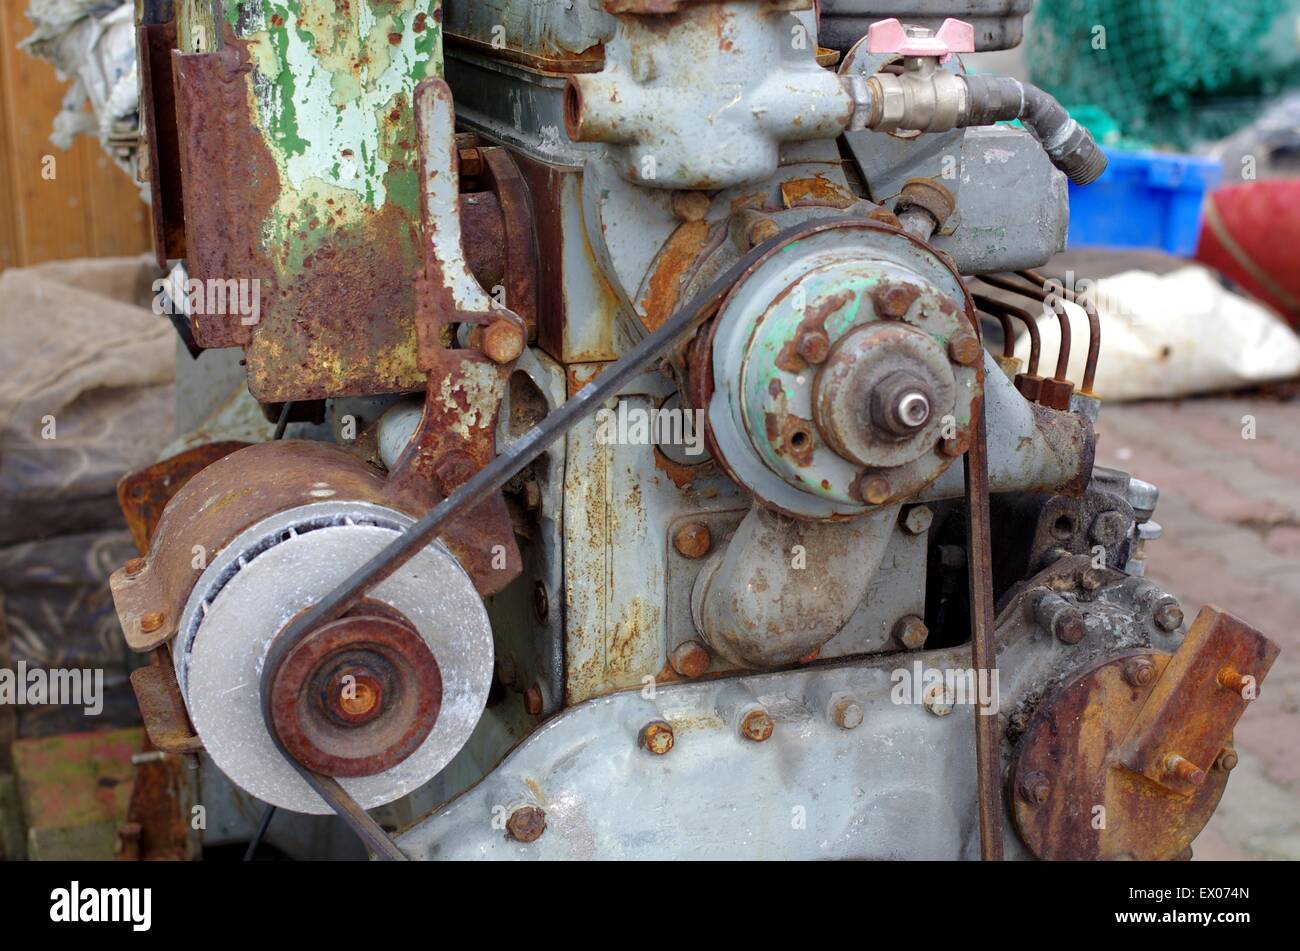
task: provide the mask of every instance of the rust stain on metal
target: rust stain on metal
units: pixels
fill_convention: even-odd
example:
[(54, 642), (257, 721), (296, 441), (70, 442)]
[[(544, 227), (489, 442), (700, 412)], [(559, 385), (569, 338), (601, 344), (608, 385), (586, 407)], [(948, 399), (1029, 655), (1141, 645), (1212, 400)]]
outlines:
[(710, 226), (705, 220), (685, 221), (676, 229), (659, 253), (652, 268), (645, 297), (639, 303), (643, 322), (649, 331), (657, 330), (672, 314), (680, 299), (683, 277), (690, 272), (709, 242)]
[(857, 199), (835, 183), (818, 173), (815, 177), (792, 179), (782, 182), (780, 188), (783, 203), (786, 209), (801, 206), (821, 206), (845, 209), (857, 204)]

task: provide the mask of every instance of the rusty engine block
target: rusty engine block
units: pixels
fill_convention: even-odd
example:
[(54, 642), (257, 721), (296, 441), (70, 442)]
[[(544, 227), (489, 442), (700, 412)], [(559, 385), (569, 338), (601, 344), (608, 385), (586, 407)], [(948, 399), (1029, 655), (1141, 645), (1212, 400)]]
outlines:
[[(146, 0), (138, 30), (156, 242), (192, 353), (236, 347), (250, 398), (294, 437), (247, 445), (211, 421), (198, 448), (124, 480), (121, 497), (143, 550), (111, 583), (128, 644), (153, 658), (132, 677), (152, 741), (162, 751), (200, 757), (206, 796), (245, 795), (296, 813), (339, 814), (378, 857), (652, 857), (1173, 858), (1183, 854), (1215, 808), (1235, 759), (1231, 734), (1277, 652), (1261, 634), (1213, 607), (1185, 626), (1178, 604), (1140, 574), (1157, 488), (1094, 462), (1100, 324), (1090, 302), (1032, 271), (1064, 246), (1067, 178), (1084, 185), (1102, 173), (1105, 155), (1049, 95), (1016, 80), (966, 75), (959, 53), (1015, 45), (1027, 3), (875, 4), (870, 16), (804, 0), (262, 2)], [(979, 311), (1013, 333), (1068, 303), (1091, 317), (1088, 370), (1078, 386), (1066, 379), (1068, 342), (1053, 373), (986, 346)], [(211, 307), (214, 287), (256, 301), (256, 307)], [(210, 386), (181, 356), (181, 388)]]

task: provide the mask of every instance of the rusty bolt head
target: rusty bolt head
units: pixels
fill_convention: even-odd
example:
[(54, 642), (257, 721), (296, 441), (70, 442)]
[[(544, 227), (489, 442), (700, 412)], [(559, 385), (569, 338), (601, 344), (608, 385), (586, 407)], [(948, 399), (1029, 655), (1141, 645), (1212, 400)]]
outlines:
[(709, 552), (711, 545), (711, 535), (709, 530), (704, 524), (697, 522), (689, 522), (682, 526), (674, 533), (673, 542), (676, 551), (685, 558), (697, 559), (702, 557)]
[(832, 699), (830, 707), (831, 720), (841, 729), (850, 730), (855, 728), (863, 722), (863, 711), (853, 694), (836, 694)]
[(1238, 760), (1238, 756), (1232, 747), (1226, 747), (1220, 753), (1216, 759), (1214, 764), (1214, 768), (1221, 771), (1231, 771), (1237, 764)]
[(928, 629), (921, 617), (914, 615), (907, 615), (895, 623), (893, 630), (893, 637), (906, 648), (914, 650), (923, 647), (928, 637)]
[(933, 519), (933, 511), (926, 505), (919, 504), (908, 507), (903, 517), (903, 527), (906, 532), (913, 535), (920, 535), (928, 531)]
[(949, 339), (948, 348), (949, 357), (954, 362), (963, 366), (969, 366), (978, 360), (982, 352), (982, 346), (978, 338), (971, 331), (960, 330)]
[(671, 197), (671, 207), (674, 215), (682, 221), (691, 222), (701, 221), (705, 218), (709, 210), (711, 203), (709, 196), (703, 191), (674, 191)]
[(125, 573), (129, 578), (137, 575), (145, 569), (147, 563), (145, 558), (141, 557), (137, 557), (129, 560), (125, 563), (124, 568)]
[(796, 347), (796, 351), (808, 364), (819, 364), (825, 361), (829, 353), (830, 347), (829, 337), (826, 331), (821, 329), (809, 329), (800, 334)]
[(1064, 643), (1072, 645), (1081, 642), (1087, 634), (1086, 620), (1082, 612), (1075, 609), (1061, 611), (1054, 616), (1051, 622), (1051, 634)]
[(524, 843), (530, 843), (535, 841), (544, 833), (546, 826), (546, 819), (545, 812), (540, 808), (531, 804), (514, 809), (506, 823), (506, 833), (508, 838)]
[(541, 715), (543, 708), (543, 698), (541, 690), (537, 684), (533, 684), (527, 688), (524, 698), (526, 712), (530, 715), (534, 716)]
[(969, 449), (969, 434), (963, 430), (959, 430), (954, 434), (943, 438), (939, 444), (939, 450), (942, 455), (953, 458), (960, 457)]
[(756, 247), (775, 236), (779, 230), (779, 226), (775, 220), (766, 216), (756, 218), (748, 228), (747, 237), (751, 248)]
[(774, 728), (774, 723), (771, 717), (764, 709), (752, 709), (743, 716), (740, 728), (741, 735), (746, 739), (756, 742), (766, 741), (772, 735)]
[(497, 656), (496, 667), (497, 679), (502, 686), (513, 689), (516, 685), (519, 678), (519, 672), (517, 663), (513, 654), (505, 654)]
[(1176, 600), (1168, 597), (1157, 605), (1153, 614), (1153, 621), (1162, 631), (1169, 632), (1175, 631), (1182, 625), (1184, 618), (1181, 608)]
[(1137, 657), (1129, 660), (1123, 665), (1123, 676), (1126, 682), (1135, 688), (1149, 685), (1155, 680), (1156, 671), (1153, 663), (1148, 657)]
[(688, 678), (693, 679), (702, 675), (707, 671), (711, 663), (711, 657), (706, 647), (698, 641), (693, 640), (684, 642), (676, 647), (670, 656), (670, 663), (673, 669), (678, 675)]
[(511, 363), (519, 357), (523, 350), (525, 341), (523, 330), (511, 320), (501, 317), (488, 325), (482, 334), (482, 350), (493, 361), (499, 364)]
[(528, 479), (523, 485), (523, 500), (525, 508), (531, 511), (539, 508), (542, 500), (542, 495), (541, 488), (536, 479)]
[(671, 725), (665, 721), (657, 720), (644, 725), (640, 733), (641, 745), (652, 754), (663, 755), (667, 753), (673, 748), (675, 737)]
[(918, 295), (916, 288), (910, 289), (899, 284), (881, 283), (874, 291), (872, 296), (876, 314), (883, 319), (900, 319), (905, 315)]
[(873, 505), (883, 504), (891, 497), (892, 489), (888, 481), (882, 477), (871, 475), (864, 475), (859, 483), (859, 491), (864, 502)]
[(534, 587), (533, 607), (537, 618), (544, 623), (547, 620), (549, 612), (549, 599), (546, 588), (543, 582), (537, 581)]
[(1051, 791), (1051, 783), (1045, 774), (1039, 771), (1031, 771), (1022, 778), (1019, 784), (1019, 791), (1021, 796), (1026, 803), (1032, 806), (1042, 805), (1049, 798)]
[(160, 629), (165, 619), (164, 613), (159, 611), (153, 611), (147, 613), (140, 618), (140, 630), (144, 633), (150, 633)]
[(1080, 577), (1080, 585), (1085, 591), (1094, 592), (1100, 589), (1105, 584), (1105, 572), (1100, 569), (1090, 567), (1083, 572)]
[(1124, 513), (1112, 510), (1098, 514), (1094, 519), (1090, 527), (1090, 535), (1093, 541), (1104, 546), (1112, 546), (1120, 543), (1128, 533), (1130, 526), (1130, 520)]

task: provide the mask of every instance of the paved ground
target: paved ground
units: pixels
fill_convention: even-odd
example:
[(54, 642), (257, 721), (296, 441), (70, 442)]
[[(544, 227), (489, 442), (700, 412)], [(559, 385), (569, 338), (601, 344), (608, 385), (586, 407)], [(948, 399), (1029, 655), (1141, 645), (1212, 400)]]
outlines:
[(1232, 611), (1279, 643), (1283, 649), (1254, 704), (1237, 727), (1236, 744), (1240, 758), (1219, 809), (1193, 847), (1197, 859), (1236, 858), (1300, 859), (1300, 402), (1252, 397), (1104, 406), (1099, 425), (1098, 463), (1122, 468), (1159, 486), (1162, 494), (1154, 517), (1164, 528), (1164, 537), (1148, 546), (1148, 575), (1180, 599), (1189, 621), (1206, 602)]

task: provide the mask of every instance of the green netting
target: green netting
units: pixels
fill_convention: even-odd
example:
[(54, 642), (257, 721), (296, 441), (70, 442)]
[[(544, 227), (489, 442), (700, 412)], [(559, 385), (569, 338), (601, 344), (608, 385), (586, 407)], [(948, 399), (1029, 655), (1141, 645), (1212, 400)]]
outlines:
[(1124, 138), (1181, 148), (1226, 136), (1254, 118), (1266, 100), (1289, 88), (1300, 87), (1300, 50), (1297, 43), (1300, 0), (1039, 0), (1032, 16), (1026, 50), (1031, 79), (1069, 106), (1097, 106), (1116, 121)]

